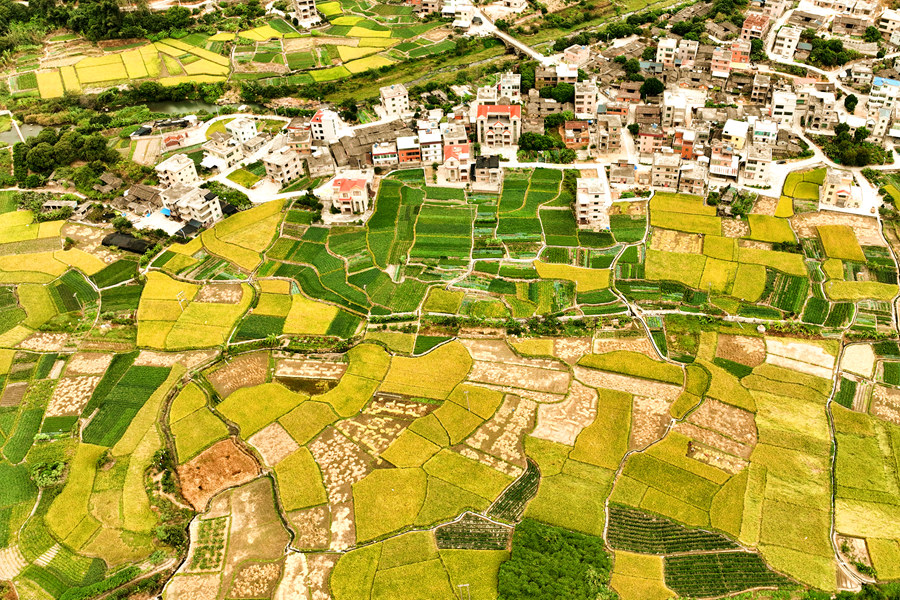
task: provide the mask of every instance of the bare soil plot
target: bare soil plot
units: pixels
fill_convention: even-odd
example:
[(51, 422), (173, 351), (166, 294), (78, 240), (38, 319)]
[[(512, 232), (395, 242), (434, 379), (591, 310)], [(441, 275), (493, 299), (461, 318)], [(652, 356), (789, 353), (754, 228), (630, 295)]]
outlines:
[(483, 384), (475, 384), (482, 387), (506, 394), (511, 394), (520, 396), (541, 404), (553, 404), (561, 402), (565, 399), (565, 395), (523, 389), (510, 386)]
[(693, 233), (688, 233), (672, 230), (654, 228), (651, 240), (651, 249), (673, 252), (699, 254), (702, 250), (702, 235)]
[(114, 262), (119, 256), (107, 247), (102, 245), (102, 239), (112, 231), (107, 228), (89, 226), (68, 222), (61, 228), (61, 237), (66, 238), (72, 238), (76, 243), (76, 247), (98, 258), (108, 264)]
[(28, 564), (17, 545), (13, 545), (0, 550), (0, 580), (7, 581), (11, 580), (17, 576)]
[(697, 443), (691, 443), (688, 449), (687, 456), (704, 463), (718, 468), (732, 474), (736, 474), (743, 470), (749, 463), (748, 461), (726, 453), (716, 448)]
[(858, 384), (852, 405), (852, 410), (859, 412), (866, 412), (869, 401), (870, 394), (872, 383), (865, 383)]
[(871, 345), (867, 344), (854, 344), (846, 347), (842, 355), (841, 362), (841, 369), (870, 379), (874, 375), (875, 359), (875, 354)]
[(518, 466), (524, 469), (526, 465), (523, 440), (526, 432), (533, 429), (538, 405), (533, 401), (512, 395), (507, 395), (500, 407), (493, 416), (468, 437), (465, 442), (467, 446), (491, 455)]
[(62, 359), (55, 361), (53, 366), (47, 378), (55, 380), (59, 378), (66, 363), (64, 359)]
[(770, 243), (756, 240), (740, 239), (738, 241), (738, 248), (744, 248), (766, 250), (772, 250), (772, 244)]
[(682, 388), (673, 384), (654, 381), (590, 369), (575, 365), (574, 370), (575, 378), (588, 386), (596, 388), (602, 388), (621, 391), (636, 395), (655, 397), (667, 403), (674, 402), (681, 393)]
[(876, 384), (873, 389), (871, 409), (871, 413), (877, 417), (900, 426), (900, 390)]
[(331, 573), (339, 557), (337, 554), (321, 554), (308, 555), (307, 560), (308, 567), (307, 586), (311, 593), (311, 600), (329, 600), (332, 598), (329, 584)]
[(323, 549), (328, 548), (330, 528), (330, 512), (328, 506), (320, 506), (291, 512), (287, 516), (295, 535), (292, 546), (301, 549)]
[(629, 446), (629, 450), (642, 449), (662, 438), (671, 419), (669, 412), (671, 403), (659, 397), (653, 397), (635, 396), (633, 400), (632, 415), (632, 425)]
[(571, 378), (569, 372), (521, 365), (480, 361), (474, 361), (468, 379), (475, 382), (514, 387), (556, 394), (563, 394), (567, 391)]
[(230, 304), (236, 304), (241, 301), (243, 294), (243, 290), (241, 284), (206, 284), (201, 287), (194, 300), (196, 302), (207, 303)]
[(301, 553), (291, 552), (285, 558), (283, 569), (283, 576), (276, 589), (273, 596), (273, 600), (309, 600), (309, 595), (307, 585), (308, 567), (306, 555)]
[(432, 41), (437, 42), (442, 40), (446, 38), (451, 32), (450, 30), (441, 28), (437, 28), (428, 31), (421, 36)]
[(373, 456), (381, 455), (412, 421), (411, 419), (399, 419), (395, 417), (374, 415), (365, 411), (351, 418), (339, 421), (335, 426), (339, 431), (358, 444)]
[(609, 211), (609, 215), (630, 215), (634, 216), (645, 215), (647, 214), (648, 200), (637, 200), (639, 201), (625, 202), (617, 202), (613, 204)]
[(90, 399), (93, 392), (100, 380), (101, 376), (84, 376), (82, 377), (66, 377), (59, 380), (48, 405), (46, 416), (75, 416), (80, 414)]
[(0, 407), (14, 407), (20, 404), (27, 390), (28, 382), (17, 382), (8, 384), (0, 397)]
[(280, 561), (271, 563), (253, 563), (242, 566), (235, 574), (232, 581), (229, 597), (238, 598), (259, 598), (270, 597), (281, 575), (282, 566)]
[(48, 333), (40, 332), (31, 335), (18, 345), (19, 348), (44, 352), (58, 352), (64, 349), (68, 344), (70, 337), (68, 333)]
[(375, 460), (359, 446), (340, 433), (334, 428), (329, 426), (315, 439), (308, 444), (308, 448), (319, 466), (322, 473), (323, 481), (330, 504), (337, 504), (351, 500), (351, 488), (353, 484), (363, 479), (374, 467)]
[(861, 563), (871, 567), (872, 564), (865, 539), (843, 535), (837, 535), (836, 540), (840, 553), (849, 564)]
[(878, 221), (874, 218), (823, 211), (819, 212), (798, 214), (790, 218), (791, 226), (800, 238), (813, 238), (818, 237), (817, 227), (824, 225), (845, 225), (852, 228), (860, 244), (864, 246), (887, 246), (881, 235)]
[(364, 411), (367, 414), (382, 416), (390, 416), (412, 420), (425, 416), (433, 411), (438, 407), (435, 404), (425, 403), (389, 394), (376, 393)]
[(591, 352), (592, 342), (590, 338), (557, 338), (553, 340), (554, 350), (554, 355), (569, 364), (574, 364), (583, 356)]
[(107, 369), (113, 358), (113, 354), (107, 353), (79, 352), (72, 356), (68, 364), (66, 371), (66, 376), (85, 375), (102, 375)]
[(346, 371), (349, 363), (311, 360), (281, 359), (276, 362), (275, 373), (276, 377), (298, 378), (321, 379), (339, 379)]
[(569, 393), (565, 400), (558, 404), (546, 404), (538, 407), (537, 418), (537, 425), (531, 435), (538, 438), (567, 445), (574, 446), (577, 437), (585, 427), (589, 426), (595, 420), (597, 411), (597, 395), (594, 390), (576, 381), (572, 385)]
[(149, 350), (142, 350), (133, 364), (136, 366), (148, 366), (171, 367), (177, 364), (181, 365), (190, 370), (211, 360), (218, 354), (218, 350), (200, 350), (181, 352), (161, 352)]
[(214, 600), (218, 597), (219, 587), (219, 574), (211, 574), (209, 575), (177, 575), (170, 580), (166, 587), (163, 596), (168, 600)]
[(258, 475), (258, 466), (254, 458), (241, 449), (231, 438), (215, 444), (188, 462), (178, 466), (178, 473), (182, 486), (182, 493), (186, 500), (198, 510), (203, 511), (211, 498), (222, 490), (250, 481)]
[[(506, 334), (505, 329), (486, 327), (461, 327), (458, 334), (459, 340), (466, 339), (502, 338), (504, 338)], [(429, 335), (432, 333), (424, 332), (420, 332), (421, 335)], [(435, 331), (434, 335), (441, 335), (440, 331)]]
[(750, 234), (750, 228), (748, 223), (742, 220), (730, 219), (724, 218), (722, 221), (722, 231), (724, 237), (735, 238), (741, 238)]
[(764, 339), (759, 337), (719, 334), (717, 340), (715, 357), (721, 358), (753, 367), (761, 365), (766, 359), (766, 344)]
[(269, 353), (265, 351), (260, 351), (239, 356), (212, 372), (206, 375), (215, 390), (222, 398), (226, 398), (235, 391), (242, 388), (260, 385), (266, 382), (269, 363)]
[(347, 502), (331, 506), (332, 514), (329, 549), (336, 550), (345, 550), (351, 547), (356, 543), (355, 532), (354, 510), (352, 500)]
[(251, 445), (255, 447), (260, 454), (266, 466), (273, 467), (300, 447), (278, 422), (273, 422), (253, 435), (247, 440)]
[(137, 163), (146, 166), (155, 166), (159, 161), (161, 142), (159, 138), (141, 138), (136, 141), (132, 160)]
[(593, 353), (600, 354), (620, 350), (638, 352), (652, 358), (656, 358), (656, 353), (648, 338), (644, 336), (599, 338), (593, 339)]

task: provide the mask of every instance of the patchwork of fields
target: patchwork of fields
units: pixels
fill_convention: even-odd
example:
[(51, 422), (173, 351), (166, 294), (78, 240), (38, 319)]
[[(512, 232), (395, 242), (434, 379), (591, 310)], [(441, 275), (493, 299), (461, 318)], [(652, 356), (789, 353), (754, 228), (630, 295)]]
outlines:
[(174, 244), (145, 264), (97, 247), (87, 226), (37, 221), (27, 210), (0, 213), (0, 471), (5, 484), (0, 492), (0, 579), (12, 580), (20, 597), (59, 600), (102, 594), (163, 564), (164, 598), (452, 598), (463, 584), (477, 598), (516, 597), (506, 586), (536, 538), (595, 548), (594, 578), (626, 599), (721, 596), (758, 588), (835, 590), (846, 577), (900, 578), (900, 351), (894, 331), (897, 266), (875, 219), (805, 210), (820, 174), (802, 173), (787, 182), (782, 199), (760, 200), (745, 220), (721, 217), (699, 197), (661, 193), (614, 204), (609, 231), (582, 231), (575, 224), (566, 172), (540, 169), (507, 171), (500, 195), (429, 186), (422, 171), (401, 171), (381, 180), (372, 217), (363, 226), (318, 226), (303, 207), (270, 202), (228, 218), (186, 244)]

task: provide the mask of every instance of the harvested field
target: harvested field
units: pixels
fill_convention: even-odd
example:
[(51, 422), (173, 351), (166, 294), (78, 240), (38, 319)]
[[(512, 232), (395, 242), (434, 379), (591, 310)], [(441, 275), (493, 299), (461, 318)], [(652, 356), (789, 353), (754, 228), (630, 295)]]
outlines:
[(775, 211), (778, 204), (779, 198), (764, 196), (759, 196), (751, 212), (753, 214), (757, 214), (771, 216), (775, 216)]
[(169, 600), (214, 600), (218, 597), (219, 587), (219, 574), (212, 574), (210, 575), (177, 575), (170, 580), (165, 589), (163, 596)]
[(582, 356), (591, 352), (592, 343), (590, 338), (557, 338), (553, 340), (554, 355), (569, 364), (575, 364)]
[(400, 398), (389, 395), (376, 394), (365, 409), (365, 414), (384, 416), (390, 416), (412, 420), (421, 417), (425, 416), (435, 409), (437, 405), (404, 398)]
[(338, 422), (335, 426), (339, 431), (358, 444), (371, 455), (377, 456), (383, 453), (411, 423), (412, 419), (400, 419), (390, 416), (379, 416), (369, 413), (368, 409), (361, 414)]
[(648, 338), (644, 336), (635, 336), (626, 338), (597, 338), (593, 340), (593, 353), (598, 354), (621, 350), (641, 353), (651, 358), (658, 358)]
[(199, 511), (203, 511), (211, 498), (224, 489), (247, 482), (255, 478), (258, 472), (258, 466), (253, 458), (240, 449), (233, 440), (229, 439), (218, 442), (188, 462), (178, 466), (178, 472), (182, 487), (182, 495)]
[(17, 382), (8, 384), (0, 397), (0, 407), (14, 407), (19, 405), (24, 397), (28, 387), (28, 382)]
[(363, 479), (373, 468), (375, 461), (358, 446), (332, 427), (327, 427), (308, 447), (320, 469), (329, 500), (332, 505), (348, 502), (351, 498), (351, 485)]
[(766, 360), (766, 341), (760, 337), (720, 334), (717, 339), (716, 352), (715, 356), (752, 367), (761, 365)]
[(681, 393), (682, 387), (675, 385), (590, 369), (575, 365), (574, 370), (575, 378), (588, 386), (596, 388), (602, 388), (621, 391), (636, 395), (650, 396), (658, 398), (667, 404), (675, 401)]
[(110, 353), (100, 353), (78, 352), (72, 356), (68, 364), (66, 371), (67, 376), (80, 375), (101, 375), (105, 373), (111, 362), (114, 355)]
[(554, 404), (564, 401), (564, 395), (536, 391), (526, 390), (510, 386), (506, 386), (485, 384), (477, 384), (481, 387), (505, 394), (511, 394), (520, 396), (536, 402), (540, 404)]
[(327, 506), (319, 506), (288, 513), (288, 519), (296, 535), (293, 543), (294, 547), (302, 549), (324, 549), (328, 547), (329, 535), (330, 512)]
[(551, 359), (527, 358), (520, 356), (511, 350), (505, 341), (488, 339), (463, 339), (459, 341), (467, 348), (474, 361), (498, 362), (498, 363), (519, 365), (543, 369), (563, 369), (564, 365), (557, 361)]
[(89, 401), (94, 390), (101, 379), (101, 376), (85, 376), (83, 377), (67, 377), (59, 380), (48, 405), (46, 416), (75, 416), (80, 414)]
[(21, 348), (35, 351), (46, 352), (58, 352), (64, 349), (68, 343), (70, 335), (66, 333), (35, 333), (27, 338), (17, 346)]
[(61, 228), (61, 238), (71, 237), (75, 241), (78, 248), (100, 259), (105, 263), (110, 264), (116, 260), (118, 256), (108, 248), (102, 245), (102, 239), (110, 233), (109, 229), (105, 229), (98, 227), (91, 227), (70, 222), (68, 222)]
[(748, 236), (750, 233), (750, 228), (748, 223), (744, 220), (728, 219), (722, 219), (722, 233), (724, 237), (733, 238), (742, 238)]
[(532, 430), (534, 426), (537, 404), (530, 400), (524, 399), (511, 395), (507, 395), (503, 403), (493, 417), (478, 428), (464, 443), (470, 447), (518, 466), (524, 469), (526, 465), (523, 440), (525, 433)]
[(181, 352), (161, 352), (149, 350), (142, 350), (134, 362), (134, 366), (146, 366), (171, 367), (177, 364), (184, 366), (188, 370), (192, 369), (211, 360), (218, 354), (218, 350), (200, 350)]
[(574, 446), (576, 439), (583, 429), (593, 423), (597, 412), (597, 392), (576, 381), (572, 385), (566, 400), (558, 404), (547, 404), (538, 406), (537, 425), (531, 435), (538, 438), (567, 445)]
[(841, 369), (848, 372), (857, 374), (866, 378), (870, 378), (874, 375), (875, 359), (875, 354), (871, 345), (867, 344), (854, 344), (846, 347), (842, 356), (841, 363)]
[(238, 389), (260, 385), (266, 382), (269, 362), (269, 354), (266, 350), (247, 354), (241, 355), (206, 376), (220, 397), (226, 398)]
[(564, 394), (568, 388), (571, 377), (567, 371), (559, 371), (521, 365), (475, 361), (472, 366), (468, 379), (475, 382), (533, 390), (549, 393)]
[(747, 445), (741, 444), (714, 431), (696, 426), (688, 422), (681, 422), (676, 425), (673, 430), (690, 438), (694, 441), (701, 443), (725, 453), (745, 459), (749, 459), (752, 452), (752, 447)]
[(248, 564), (241, 567), (233, 577), (229, 598), (261, 598), (270, 596), (281, 575), (281, 562), (263, 563)]
[(873, 388), (871, 409), (871, 413), (877, 417), (900, 426), (900, 390), (877, 384)]
[(754, 414), (741, 409), (712, 399), (707, 399), (688, 418), (689, 422), (701, 427), (718, 432), (729, 438), (752, 448), (757, 442), (757, 432)]
[(348, 363), (311, 360), (280, 359), (276, 362), (275, 373), (276, 378), (277, 377), (320, 379), (339, 379), (347, 369)]
[(702, 252), (702, 244), (703, 236), (695, 233), (689, 233), (673, 230), (654, 228), (651, 241), (651, 248), (655, 250), (659, 250), (672, 252), (698, 254)]
[(711, 447), (698, 443), (692, 443), (687, 455), (689, 457), (732, 474), (736, 474), (743, 470), (749, 463), (747, 461), (724, 452), (716, 448)]
[(207, 284), (202, 286), (193, 301), (195, 302), (225, 304), (236, 304), (241, 301), (243, 294), (242, 286), (239, 284)]
[(651, 397), (635, 396), (633, 401), (631, 433), (629, 443), (629, 450), (642, 449), (663, 437), (670, 419), (670, 403), (661, 398)]
[(835, 357), (826, 352), (821, 346), (807, 343), (776, 338), (766, 338), (766, 363), (787, 368), (826, 379), (830, 379), (835, 363)]
[(265, 465), (273, 467), (300, 447), (287, 432), (278, 422), (274, 422), (254, 434), (247, 440), (260, 454)]
[(792, 227), (800, 238), (813, 238), (818, 237), (817, 227), (824, 225), (845, 225), (851, 227), (860, 245), (865, 246), (886, 246), (881, 234), (876, 218), (822, 211), (823, 212), (806, 213), (795, 215), (790, 220)]

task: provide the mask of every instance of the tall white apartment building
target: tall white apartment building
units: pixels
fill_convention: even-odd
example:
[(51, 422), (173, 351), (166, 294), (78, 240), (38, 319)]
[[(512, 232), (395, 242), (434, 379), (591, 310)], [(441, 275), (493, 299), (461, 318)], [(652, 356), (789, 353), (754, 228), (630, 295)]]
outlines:
[(792, 92), (781, 90), (773, 92), (770, 111), (770, 116), (774, 121), (783, 126), (790, 127), (794, 125), (795, 114), (797, 110), (797, 95)]
[(598, 87), (594, 81), (585, 81), (575, 83), (575, 97), (574, 104), (576, 117), (583, 119), (591, 119), (596, 118), (597, 112)]
[(773, 54), (789, 60), (793, 58), (795, 52), (802, 32), (801, 28), (790, 26), (785, 26), (780, 29), (776, 35), (775, 41), (773, 47)]
[(199, 185), (200, 181), (196, 169), (194, 161), (184, 154), (179, 153), (168, 158), (155, 167), (160, 186), (166, 188), (177, 184), (181, 184), (189, 186)]
[(501, 74), (499, 82), (499, 97), (508, 98), (512, 102), (516, 103), (521, 102), (521, 75), (517, 73), (508, 72)]
[(883, 108), (894, 109), (900, 94), (900, 81), (878, 77), (874, 77), (869, 97), (867, 103), (867, 107), (870, 112), (874, 112), (877, 108)]
[(604, 169), (597, 169), (598, 177), (578, 178), (576, 185), (577, 190), (576, 197), (576, 217), (579, 225), (609, 229), (609, 209), (612, 203), (608, 183)]
[(242, 144), (246, 143), (258, 135), (256, 122), (252, 119), (244, 117), (239, 117), (225, 124), (225, 129), (238, 143)]
[(403, 84), (395, 84), (380, 88), (381, 103), (389, 117), (395, 117), (399, 118), (409, 111), (409, 99), (408, 92)]

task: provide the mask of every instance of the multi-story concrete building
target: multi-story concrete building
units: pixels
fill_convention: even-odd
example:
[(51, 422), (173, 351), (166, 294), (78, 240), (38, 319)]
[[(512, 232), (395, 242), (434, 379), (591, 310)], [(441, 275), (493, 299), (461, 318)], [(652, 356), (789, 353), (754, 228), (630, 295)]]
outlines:
[(498, 83), (499, 97), (508, 99), (510, 102), (517, 103), (521, 102), (521, 75), (517, 73), (507, 72), (501, 75)]
[(752, 142), (755, 144), (773, 145), (776, 143), (778, 134), (778, 125), (774, 121), (761, 119), (757, 119), (752, 125)]
[(714, 49), (710, 65), (710, 71), (713, 77), (726, 78), (730, 75), (732, 60), (731, 62), (732, 54), (731, 50), (720, 46)]
[(233, 143), (232, 137), (225, 133), (217, 132), (212, 134), (211, 138), (201, 146), (205, 153), (201, 165), (210, 169), (214, 168), (223, 171), (230, 168), (242, 160), (244, 156), (243, 146)]
[(401, 136), (396, 139), (396, 144), (399, 164), (412, 163), (420, 163), (422, 159), (420, 146), (417, 136)]
[(741, 32), (740, 38), (748, 42), (754, 39), (763, 39), (768, 29), (770, 20), (767, 15), (759, 13), (749, 13), (745, 18)]
[(654, 189), (662, 189), (675, 191), (678, 187), (681, 159), (680, 155), (674, 153), (670, 152), (659, 152), (653, 155), (653, 162), (651, 170), (651, 184)]
[(683, 161), (681, 167), (679, 176), (678, 191), (680, 193), (702, 196), (706, 196), (706, 188), (708, 177), (708, 169), (705, 164), (697, 161)]
[(372, 164), (378, 167), (389, 167), (399, 163), (399, 156), (396, 141), (387, 141), (379, 143), (373, 144), (371, 153), (372, 155)]
[(862, 36), (867, 28), (871, 23), (870, 19), (861, 16), (845, 15), (837, 15), (832, 22), (832, 32), (834, 35), (849, 36)]
[(677, 52), (675, 56), (675, 66), (686, 67), (692, 65), (697, 55), (699, 48), (699, 42), (692, 40), (683, 39), (679, 41)]
[(304, 160), (301, 154), (286, 144), (266, 155), (262, 160), (266, 170), (266, 174), (268, 178), (282, 186), (305, 175)]
[(421, 5), (420, 12), (426, 15), (428, 14), (441, 12), (442, 7), (443, 3), (442, 0), (422, 0)]
[(885, 37), (889, 38), (893, 32), (900, 30), (900, 11), (889, 9), (885, 9), (877, 20), (876, 26), (883, 35)]
[(597, 177), (579, 177), (576, 182), (576, 191), (575, 212), (577, 221), (580, 226), (603, 229), (609, 229), (609, 210), (612, 203), (608, 183), (604, 169), (597, 169)]
[(674, 131), (672, 146), (673, 151), (685, 160), (691, 160), (697, 155), (696, 133), (693, 129), (679, 128)]
[(560, 83), (569, 83), (574, 85), (578, 79), (578, 68), (564, 63), (560, 63), (556, 65), (548, 68), (537, 68), (535, 74), (535, 88), (539, 90), (546, 86), (554, 86)]
[(471, 179), (477, 184), (482, 186), (495, 187), (499, 189), (502, 183), (503, 176), (499, 161), (499, 157), (495, 155), (489, 156), (482, 155), (476, 158), (471, 168)]
[(661, 126), (653, 124), (651, 125), (641, 125), (638, 136), (638, 149), (640, 154), (646, 156), (652, 155), (662, 147), (665, 140), (665, 133)]
[(239, 117), (225, 124), (225, 129), (237, 143), (245, 144), (258, 135), (256, 123), (253, 119), (243, 117)]
[(332, 198), (333, 206), (337, 207), (342, 214), (360, 214), (366, 212), (369, 207), (370, 188), (368, 179), (356, 177), (338, 177), (333, 181), (332, 188)]
[(722, 136), (723, 141), (734, 146), (736, 150), (742, 150), (748, 138), (749, 122), (732, 119), (728, 119), (725, 124), (723, 129)]
[(487, 106), (482, 105), (477, 107), (476, 118), (476, 138), (479, 143), (491, 146), (509, 146), (517, 144), (521, 131), (521, 107), (517, 105), (509, 105)]
[(588, 147), (590, 143), (590, 124), (586, 121), (566, 121), (563, 128), (564, 132), (563, 138), (566, 148), (573, 149), (583, 149)]
[(890, 129), (893, 119), (893, 111), (886, 108), (878, 108), (875, 114), (874, 124), (871, 131), (871, 138), (877, 141), (879, 141), (883, 139)]
[(292, 0), (293, 10), (298, 22), (304, 27), (309, 27), (319, 22), (320, 20), (319, 14), (316, 8), (315, 0)]
[(803, 91), (805, 111), (803, 117), (805, 120), (805, 127), (810, 130), (818, 132), (832, 130), (838, 123), (837, 113), (835, 107), (837, 101), (834, 93), (830, 92), (825, 92), (812, 89)]
[(443, 151), (444, 161), (442, 167), (444, 170), (446, 180), (451, 183), (464, 183), (470, 181), (471, 152), (469, 143), (461, 144), (449, 144), (444, 146)]
[(156, 166), (155, 169), (159, 182), (160, 187), (166, 188), (176, 184), (181, 184), (189, 186), (198, 185), (200, 181), (196, 169), (194, 161), (184, 154), (179, 153), (171, 156)]
[(684, 126), (689, 125), (689, 119), (690, 113), (685, 96), (679, 93), (666, 90), (663, 95), (662, 116), (662, 126), (667, 128)]
[(770, 184), (770, 167), (772, 160), (772, 146), (761, 144), (754, 144), (749, 147), (746, 156), (746, 161), (743, 168), (743, 184), (768, 187)]
[(594, 119), (597, 114), (598, 87), (594, 81), (584, 81), (575, 83), (575, 99), (574, 101), (576, 117), (582, 119)]
[(168, 210), (171, 216), (186, 222), (193, 220), (208, 227), (223, 217), (221, 205), (215, 193), (192, 185), (187, 185), (180, 183), (176, 183), (160, 192), (160, 197), (164, 209)]
[(858, 188), (854, 191), (854, 181), (852, 172), (848, 170), (833, 168), (829, 167), (827, 173), (820, 196), (820, 204), (826, 206), (832, 206), (840, 208), (859, 208), (861, 196), (858, 192)]
[(318, 110), (310, 120), (310, 132), (313, 139), (330, 143), (337, 141), (343, 135), (348, 133), (346, 124), (343, 122), (338, 113), (329, 109), (323, 108)]
[(795, 115), (797, 111), (797, 94), (789, 91), (781, 90), (777, 90), (773, 92), (770, 110), (770, 117), (779, 124), (786, 127), (791, 127), (794, 125)]
[(583, 67), (590, 62), (590, 47), (586, 45), (576, 45), (578, 44), (567, 47), (563, 52), (563, 61), (568, 64), (579, 68)]
[(788, 60), (792, 59), (799, 43), (802, 31), (799, 27), (786, 26), (777, 31), (772, 53), (783, 58)]
[(711, 145), (711, 152), (709, 170), (711, 175), (723, 178), (737, 179), (739, 172), (739, 156), (732, 145), (721, 140), (714, 140)]
[(748, 70), (750, 67), (751, 42), (742, 39), (740, 40), (734, 40), (731, 45), (731, 70)]
[(438, 130), (420, 130), (418, 136), (422, 163), (428, 165), (435, 163), (439, 163), (443, 161), (443, 142), (441, 134)]
[(879, 108), (883, 108), (894, 109), (900, 96), (900, 81), (879, 77), (875, 77), (872, 82), (872, 86), (867, 103), (867, 109), (872, 112)]
[(407, 88), (402, 84), (398, 83), (380, 88), (380, 93), (381, 103), (386, 114), (390, 117), (402, 118), (406, 114), (410, 112), (409, 98)]
[(673, 68), (675, 64), (678, 45), (678, 40), (671, 38), (663, 38), (658, 42), (656, 53), (656, 62), (661, 63), (667, 68)]
[(620, 116), (616, 115), (602, 115), (597, 117), (597, 150), (602, 154), (618, 152), (621, 147), (622, 127), (622, 120)]
[(762, 104), (767, 104), (771, 84), (771, 80), (767, 75), (757, 74), (754, 77), (751, 92), (751, 101)]

